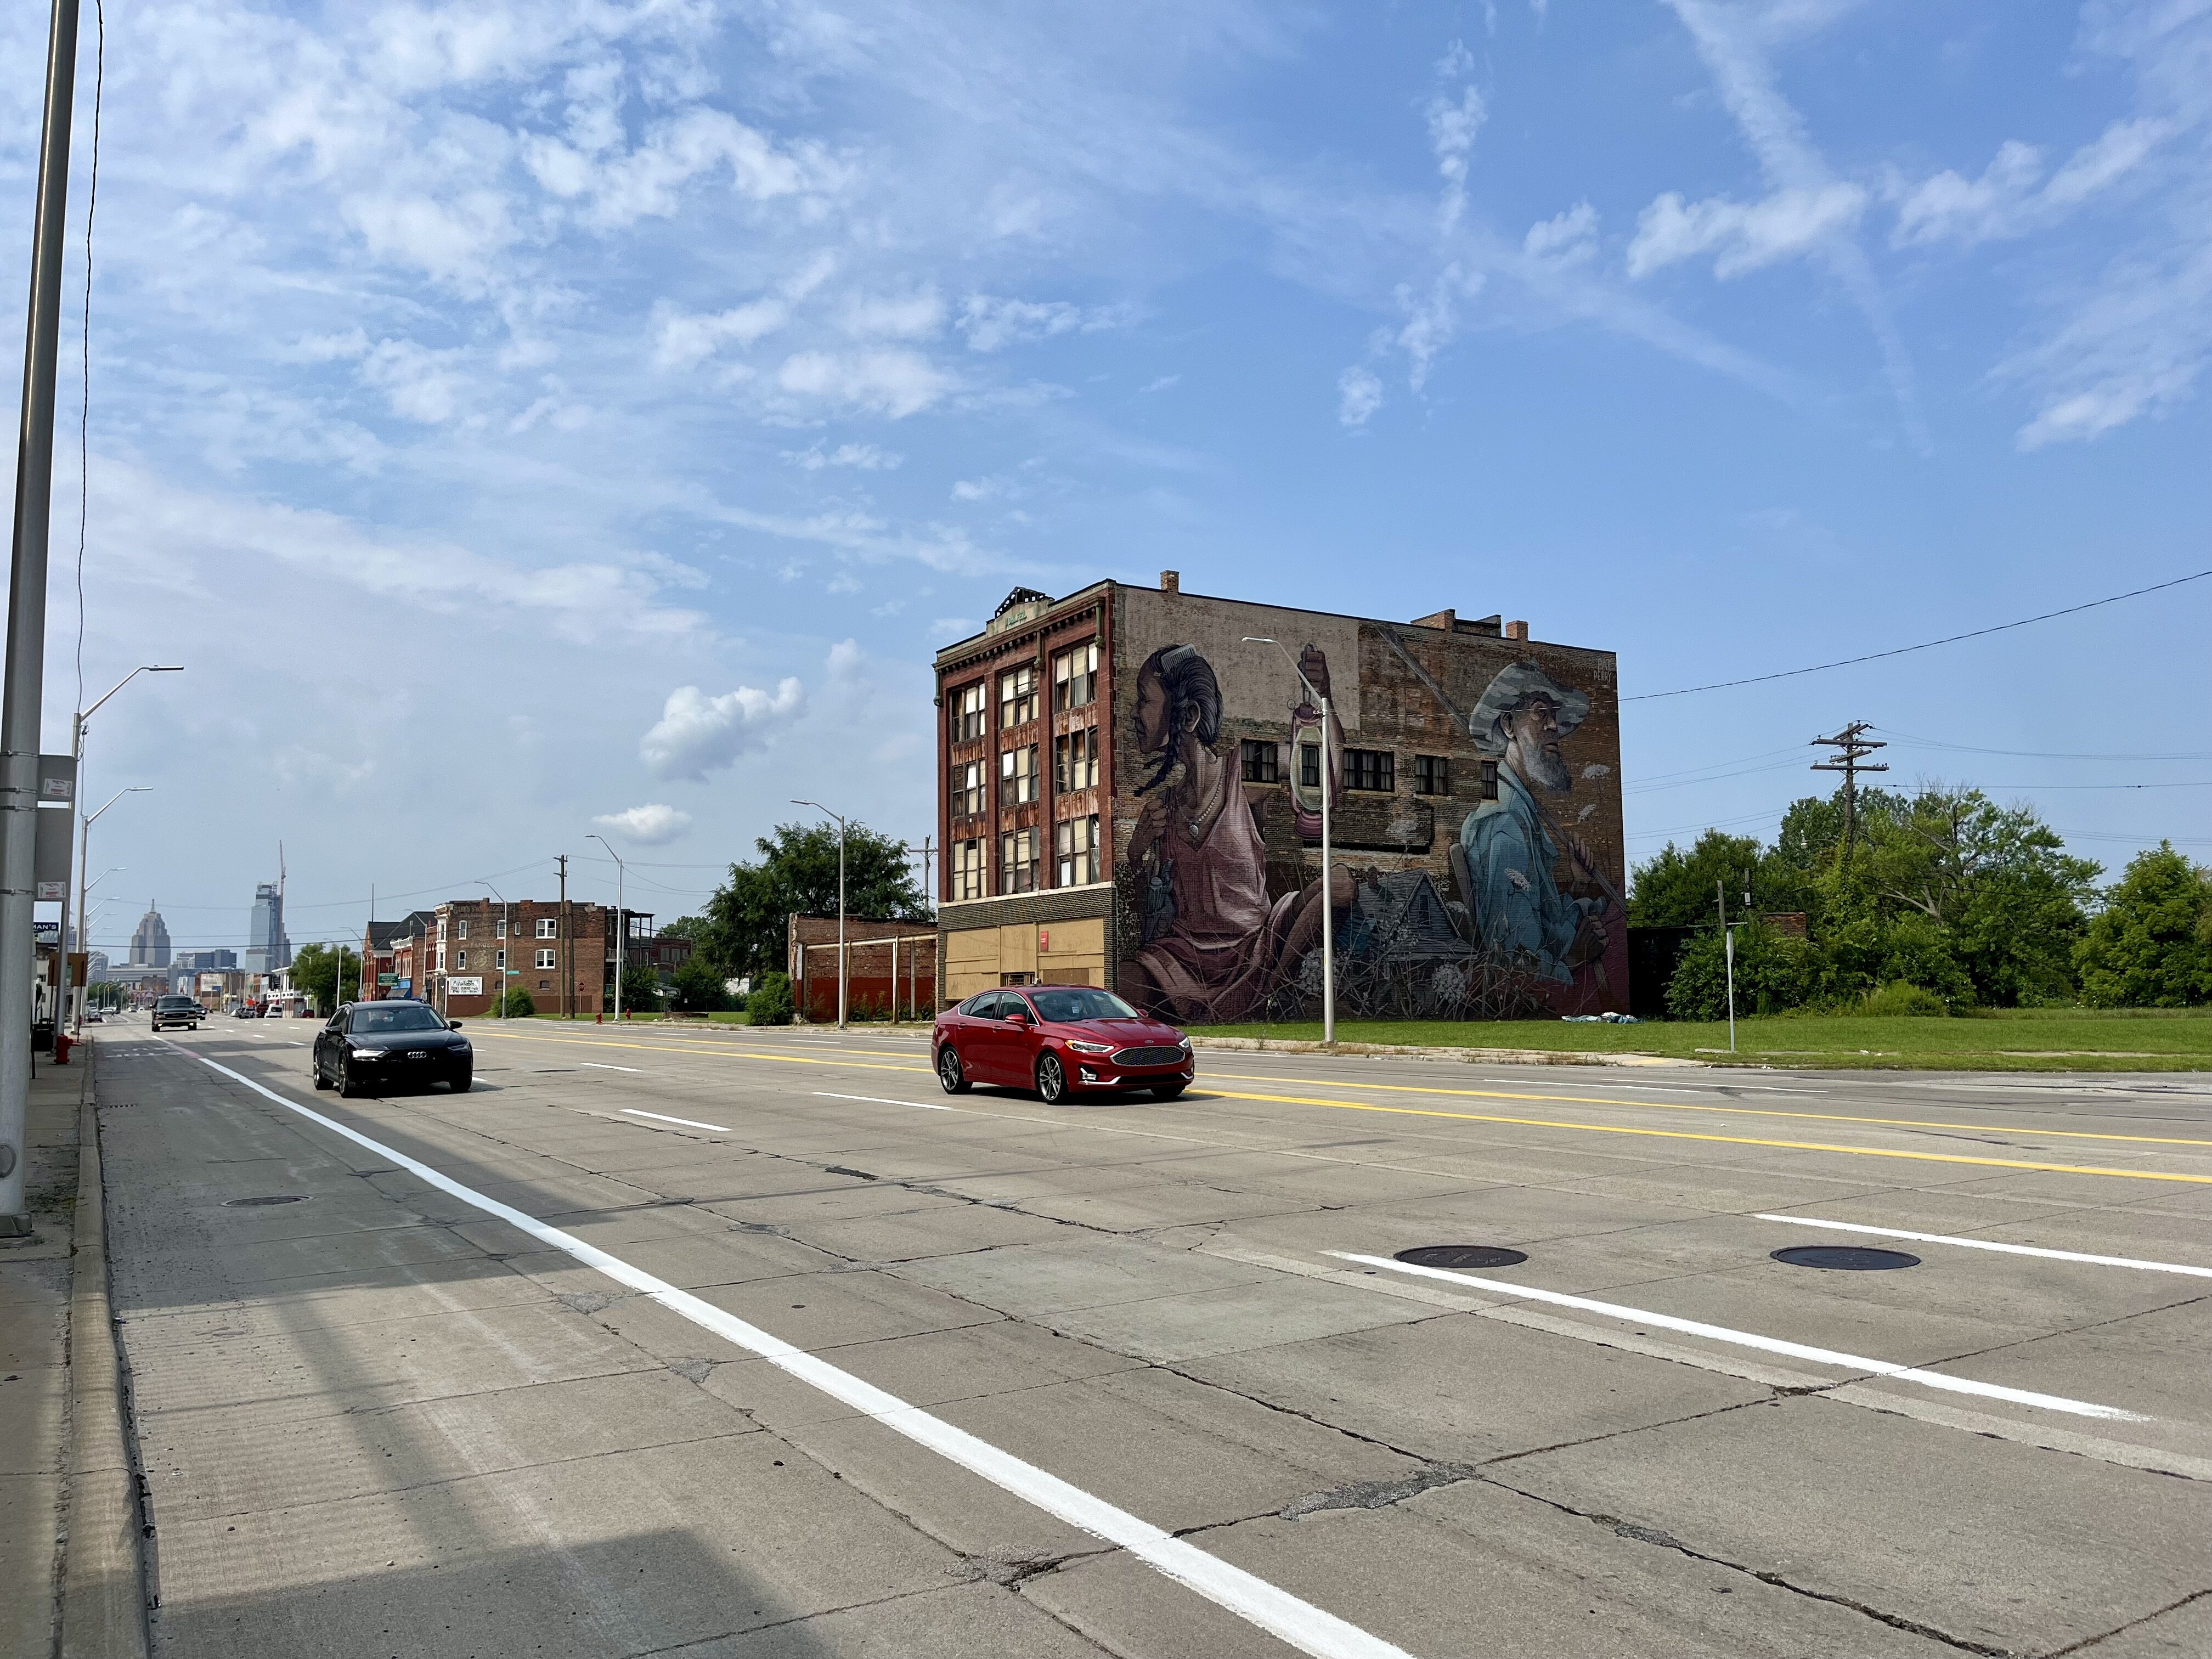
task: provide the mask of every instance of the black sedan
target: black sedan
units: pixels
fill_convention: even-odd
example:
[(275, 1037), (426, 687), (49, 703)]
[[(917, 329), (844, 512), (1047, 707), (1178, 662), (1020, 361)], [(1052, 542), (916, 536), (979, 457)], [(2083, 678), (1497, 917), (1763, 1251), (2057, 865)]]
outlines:
[(472, 1082), (473, 1052), (458, 1022), (447, 1023), (427, 1005), (403, 1000), (343, 1005), (318, 1034), (313, 1048), (312, 1073), (316, 1089), (337, 1088), (342, 1097), (391, 1092), (445, 1082), (456, 1092), (467, 1092)]

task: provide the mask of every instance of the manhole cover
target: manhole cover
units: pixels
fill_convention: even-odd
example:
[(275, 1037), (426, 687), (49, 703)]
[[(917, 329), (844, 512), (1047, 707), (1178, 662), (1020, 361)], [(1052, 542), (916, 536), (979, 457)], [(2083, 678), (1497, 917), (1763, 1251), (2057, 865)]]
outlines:
[(1410, 1249), (1395, 1253), (1393, 1259), (1413, 1265), (1446, 1269), (1493, 1268), (1521, 1264), (1528, 1259), (1524, 1252), (1505, 1248), (1470, 1245), (1438, 1245)]
[(305, 1195), (265, 1195), (243, 1198), (224, 1201), (223, 1207), (246, 1207), (273, 1206), (305, 1201)]
[(1920, 1265), (1920, 1258), (1906, 1253), (1875, 1248), (1818, 1245), (1786, 1248), (1771, 1253), (1772, 1259), (1792, 1266), (1840, 1271), (1879, 1271), (1907, 1268)]

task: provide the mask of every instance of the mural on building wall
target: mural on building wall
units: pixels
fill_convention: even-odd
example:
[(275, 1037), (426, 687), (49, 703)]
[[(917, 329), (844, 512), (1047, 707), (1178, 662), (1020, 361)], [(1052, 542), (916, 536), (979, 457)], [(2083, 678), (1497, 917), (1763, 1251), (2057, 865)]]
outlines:
[[(1310, 1018), (1322, 991), (1322, 890), (1317, 849), (1321, 787), (1329, 789), (1338, 1008), (1347, 1017), (1495, 1018), (1626, 1007), (1626, 986), (1619, 851), (1591, 834), (1617, 828), (1617, 812), (1592, 824), (1618, 784), (1584, 743), (1580, 777), (1561, 747), (1590, 716), (1592, 696), (1560, 668), (1580, 654), (1546, 647), (1550, 672), (1523, 647), (1474, 652), (1462, 640), (1443, 665), (1424, 669), (1398, 629), (1357, 623), (1357, 661), (1332, 663), (1321, 647), (1284, 638), (1300, 665), (1258, 680), (1241, 655), (1231, 658), (1251, 708), (1224, 708), (1221, 678), (1206, 648), (1188, 636), (1143, 655), (1125, 709), (1131, 788), (1140, 804), (1118, 866), (1124, 918), (1116, 988), (1131, 1001), (1184, 1024)], [(1459, 756), (1451, 786), (1346, 782), (1346, 745), (1395, 755), (1401, 768), (1424, 752)], [(1334, 717), (1323, 739), (1319, 710), (1301, 679), (1364, 716), (1351, 736)], [(1319, 779), (1299, 767), (1303, 744), (1318, 749)]]

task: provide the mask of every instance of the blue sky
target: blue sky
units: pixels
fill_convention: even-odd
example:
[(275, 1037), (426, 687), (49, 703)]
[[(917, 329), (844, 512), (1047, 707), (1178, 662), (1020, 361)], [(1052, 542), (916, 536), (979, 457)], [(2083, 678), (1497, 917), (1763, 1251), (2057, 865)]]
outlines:
[[(111, 703), (88, 742), (88, 793), (153, 784), (99, 826), (91, 864), (110, 876), (93, 940), (112, 945), (156, 896), (179, 944), (234, 944), (284, 841), (298, 938), (358, 923), (373, 882), (388, 915), (490, 877), (511, 895), (551, 892), (550, 854), (575, 854), (574, 893), (612, 896), (597, 827), (634, 859), (631, 898), (678, 915), (801, 795), (919, 841), (934, 812), (927, 659), (1018, 583), (1063, 592), (1103, 575), (1384, 617), (1504, 611), (1544, 638), (1616, 649), (1630, 695), (1839, 658), (2048, 610), (2208, 567), (2205, 366), (2212, 353), (2212, 3), (2010, 7), (1872, 0), (1302, 7), (1200, 3), (1064, 8), (557, 0), (288, 8), (111, 3), (93, 321), (84, 678), (91, 696), (142, 659), (189, 665)], [(1885, 728), (1897, 777), (1972, 781), (2033, 805), (2108, 865), (2161, 835), (2212, 849), (2207, 802), (2212, 777), (2207, 583), (1966, 646), (1741, 691), (1631, 705), (1624, 758), (1633, 856), (1712, 821), (1761, 831), (1811, 782), (1806, 739), (1858, 717)], [(23, 291), (44, 21), (19, 6), (0, 25), (0, 284)], [(72, 703), (76, 444), (59, 465), (47, 709), (55, 747)], [(88, 120), (79, 126), (69, 283), (79, 293)], [(76, 412), (73, 329), (61, 402)]]

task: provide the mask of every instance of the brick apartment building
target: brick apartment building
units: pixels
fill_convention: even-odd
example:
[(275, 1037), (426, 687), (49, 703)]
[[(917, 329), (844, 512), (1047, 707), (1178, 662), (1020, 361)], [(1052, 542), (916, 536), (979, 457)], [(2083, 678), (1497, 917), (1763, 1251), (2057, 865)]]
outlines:
[[(505, 903), (489, 898), (456, 900), (415, 912), (398, 922), (372, 922), (362, 941), (365, 956), (375, 963), (375, 995), (425, 1000), (452, 1018), (480, 1016), (494, 1008), (501, 981), (529, 992), (539, 1014), (595, 1016), (610, 1006), (614, 974), (615, 908), (578, 901), (518, 900)], [(624, 911), (629, 927), (629, 958), (632, 964), (649, 966), (665, 979), (690, 958), (691, 941), (653, 936), (651, 913)]]
[[(1530, 641), (1526, 624), (1441, 612), (1404, 623), (1184, 593), (1170, 571), (1156, 590), (1103, 580), (1060, 599), (1017, 588), (983, 631), (938, 653), (940, 996), (946, 1006), (988, 986), (1052, 980), (1104, 985), (1182, 1024), (1310, 1017), (1321, 989), (1322, 904), (1333, 921), (1340, 1012), (1450, 1017), (1626, 1010), (1628, 986), (1616, 665), (1613, 653)], [(1321, 890), (1321, 808), (1325, 787), (1331, 820), (1332, 891)]]
[[(932, 922), (868, 920), (848, 916), (845, 921), (848, 1012), (854, 1017), (878, 1018), (889, 1012), (902, 1018), (936, 1009), (938, 934)], [(792, 915), (787, 921), (787, 969), (799, 1018), (815, 1023), (836, 1019), (838, 918)]]

